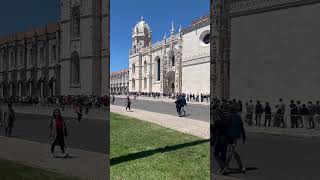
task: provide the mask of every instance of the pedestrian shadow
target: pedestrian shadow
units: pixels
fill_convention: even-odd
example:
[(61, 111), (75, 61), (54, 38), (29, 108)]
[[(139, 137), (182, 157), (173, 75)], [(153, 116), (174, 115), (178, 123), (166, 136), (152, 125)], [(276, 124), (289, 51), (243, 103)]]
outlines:
[(56, 156), (53, 158), (58, 159), (72, 159), (79, 158), (77, 156), (73, 156), (69, 155), (68, 157), (60, 156)]
[[(243, 173), (239, 170), (241, 169), (233, 168), (229, 168), (230, 172), (227, 173), (230, 174), (241, 174)], [(255, 167), (247, 167), (246, 170), (246, 172), (250, 171), (259, 170), (259, 168)]]
[(196, 140), (198, 141), (186, 142), (188, 143), (179, 144), (171, 146), (165, 146), (164, 148), (160, 148), (149, 150), (139, 152), (126, 155), (114, 158), (111, 158), (110, 163), (111, 166), (114, 165), (120, 164), (126, 162), (143, 158), (151, 156), (158, 153), (164, 153), (168, 152), (173, 151), (187, 147), (193, 146), (209, 142), (209, 140)]

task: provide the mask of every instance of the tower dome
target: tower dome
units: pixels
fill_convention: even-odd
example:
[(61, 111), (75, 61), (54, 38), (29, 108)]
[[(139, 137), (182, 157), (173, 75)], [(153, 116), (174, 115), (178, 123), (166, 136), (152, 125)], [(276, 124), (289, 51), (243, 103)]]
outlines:
[(150, 28), (148, 24), (144, 21), (143, 17), (141, 17), (141, 19), (135, 26), (133, 30), (132, 37), (139, 36), (147, 36), (147, 38), (150, 34)]

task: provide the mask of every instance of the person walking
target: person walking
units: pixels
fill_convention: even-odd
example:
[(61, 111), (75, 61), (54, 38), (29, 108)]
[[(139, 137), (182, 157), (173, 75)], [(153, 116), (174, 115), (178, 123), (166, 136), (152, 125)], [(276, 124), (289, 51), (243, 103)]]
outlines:
[(280, 127), (282, 123), (282, 128), (285, 128), (286, 127), (285, 118), (284, 120), (284, 115), (286, 111), (285, 103), (283, 101), (281, 97), (279, 100), (279, 110), (278, 108), (279, 112), (278, 110), (279, 120), (279, 127)]
[(113, 105), (115, 101), (115, 97), (113, 93), (112, 99), (112, 103)]
[(63, 118), (59, 109), (55, 109), (52, 117), (50, 120), (49, 125), (50, 138), (51, 146), (51, 155), (54, 159), (55, 156), (54, 151), (56, 145), (59, 144), (63, 155), (63, 157), (68, 157), (68, 155), (69, 154), (65, 153), (65, 146), (66, 142), (65, 138), (68, 136), (66, 124)]
[(314, 118), (315, 114), (315, 108), (311, 101), (308, 102), (309, 118), (308, 116), (309, 128), (311, 129), (315, 128)]
[(298, 108), (296, 104), (295, 105), (294, 100), (291, 100), (289, 107), (290, 107), (290, 111), (291, 123), (291, 128), (298, 128), (297, 115), (298, 117)]
[(255, 118), (256, 126), (261, 126), (261, 119), (263, 111), (263, 107), (258, 99), (256, 106), (255, 107)]
[(268, 121), (268, 127), (270, 127), (270, 123), (272, 114), (271, 108), (268, 101), (267, 103), (266, 101), (264, 110), (265, 116), (264, 126), (266, 127)]
[(12, 104), (10, 103), (8, 104), (8, 108), (4, 113), (4, 119), (5, 136), (10, 137), (12, 135), (12, 131), (14, 124), (16, 120), (15, 112), (12, 107)]
[(74, 108), (77, 115), (78, 120), (79, 124), (82, 118), (82, 107), (80, 103), (76, 104), (78, 105), (74, 105)]
[(249, 100), (249, 102), (247, 110), (249, 117), (249, 126), (252, 126), (253, 124), (253, 117), (254, 109), (254, 105), (252, 100)]
[(247, 172), (241, 160), (240, 154), (239, 153), (237, 149), (238, 139), (242, 139), (244, 145), (246, 140), (246, 135), (243, 124), (241, 116), (238, 112), (238, 107), (236, 106), (231, 106), (230, 109), (229, 121), (229, 125), (227, 131), (228, 146), (227, 150), (227, 154), (226, 165), (229, 170), (229, 165), (233, 157), (235, 158), (239, 169), (242, 173), (243, 173)]
[(309, 114), (309, 110), (304, 103), (302, 106), (301, 113), (303, 120), (303, 122), (307, 122), (307, 120), (309, 117), (308, 118)]
[(181, 115), (183, 111), (183, 116), (186, 116), (186, 112), (184, 108), (186, 105), (187, 107), (187, 102), (185, 96), (186, 95), (181, 95), (181, 111), (180, 109)]
[(175, 102), (174, 102), (176, 105), (176, 110), (179, 116), (180, 117), (181, 117), (181, 113), (182, 101), (181, 96), (178, 96)]
[(129, 96), (127, 96), (126, 109), (127, 110), (128, 108), (130, 112), (131, 110), (131, 101)]
[(298, 127), (304, 128), (304, 124), (301, 112), (302, 108), (301, 102), (299, 101), (297, 101), (297, 105), (298, 115), (296, 120), (297, 120)]
[(227, 149), (228, 145), (227, 132), (229, 125), (229, 119), (220, 111), (219, 107), (216, 107), (215, 112), (215, 121), (212, 128), (210, 128), (211, 132), (210, 143), (211, 147), (213, 147), (213, 155), (217, 162), (220, 168), (219, 173), (223, 175), (227, 173), (228, 169), (227, 165), (226, 164), (226, 157)]
[(317, 128), (319, 128), (320, 126), (320, 101), (316, 101), (315, 110), (315, 120), (317, 124)]

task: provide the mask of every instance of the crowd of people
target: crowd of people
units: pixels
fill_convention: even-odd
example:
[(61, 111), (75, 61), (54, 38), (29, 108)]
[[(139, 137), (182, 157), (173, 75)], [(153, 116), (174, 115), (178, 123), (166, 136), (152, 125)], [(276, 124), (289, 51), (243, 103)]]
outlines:
[(0, 99), (0, 102), (5, 103), (17, 104), (26, 105), (43, 105), (55, 107), (62, 107), (63, 111), (65, 106), (70, 106), (75, 104), (90, 108), (99, 108), (104, 105), (105, 106), (109, 103), (109, 99), (108, 96), (102, 96), (102, 97), (91, 95), (92, 96), (84, 95), (69, 95), (65, 96), (49, 96), (44, 98), (40, 98), (37, 96), (14, 97), (4, 98), (6, 99)]
[(204, 102), (209, 103), (210, 99), (210, 95), (209, 94), (199, 93), (196, 94), (192, 93), (168, 93), (150, 92), (130, 92), (126, 95), (133, 96), (134, 98), (135, 99), (141, 97), (145, 97), (157, 99), (164, 98), (171, 99), (175, 99), (180, 96), (183, 95), (185, 96), (187, 102)]
[[(288, 127), (295, 128), (305, 128), (303, 127), (311, 128), (315, 128), (316, 124), (320, 125), (320, 101), (313, 102), (309, 101), (305, 104), (298, 101), (291, 100), (289, 104), (285, 104), (282, 98), (278, 99), (278, 104), (272, 105), (268, 102), (266, 102), (263, 104), (258, 99), (254, 104), (253, 100), (250, 100), (243, 105), (242, 101), (238, 101), (234, 99), (230, 101), (225, 99), (220, 100), (216, 99), (214, 101), (215, 106), (219, 106), (223, 111), (229, 107), (233, 105), (238, 106), (238, 113), (241, 113), (243, 115), (245, 124), (248, 126), (258, 126), (279, 127), (284, 128)], [(262, 119), (264, 121), (262, 124)]]

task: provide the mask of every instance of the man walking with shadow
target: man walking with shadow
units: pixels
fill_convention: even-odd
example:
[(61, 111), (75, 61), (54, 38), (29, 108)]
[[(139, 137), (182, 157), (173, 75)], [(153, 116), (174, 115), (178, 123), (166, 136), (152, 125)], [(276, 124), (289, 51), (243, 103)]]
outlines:
[(12, 107), (12, 105), (10, 102), (8, 105), (8, 109), (5, 113), (4, 111), (4, 124), (5, 132), (5, 136), (10, 137), (12, 135), (12, 131), (14, 124), (14, 123), (16, 120), (15, 112), (14, 111)]
[(129, 96), (127, 96), (127, 98), (126, 111), (128, 108), (130, 112), (131, 110), (131, 101)]
[(180, 117), (183, 111), (183, 115), (181, 116), (186, 116), (186, 112), (184, 108), (186, 105), (187, 107), (187, 102), (185, 96), (186, 95), (181, 95), (181, 109), (180, 113), (181, 111), (180, 115)]
[(241, 158), (237, 148), (238, 139), (242, 138), (243, 143), (245, 143), (246, 138), (246, 134), (244, 128), (241, 116), (238, 112), (238, 107), (234, 104), (230, 106), (229, 125), (227, 130), (228, 144), (229, 142), (227, 153), (226, 168), (227, 166), (228, 168), (233, 156), (235, 158), (239, 168), (240, 172), (244, 173), (247, 171), (246, 170), (241, 160)]
[(227, 173), (228, 169), (226, 162), (226, 156), (228, 144), (227, 132), (229, 125), (229, 120), (226, 115), (222, 113), (221, 109), (219, 107), (215, 107), (214, 112), (215, 110), (214, 117), (215, 121), (212, 128), (209, 129), (211, 129), (211, 133), (210, 142), (212, 148), (213, 146), (213, 154), (220, 168), (220, 169), (219, 173), (223, 175)]

